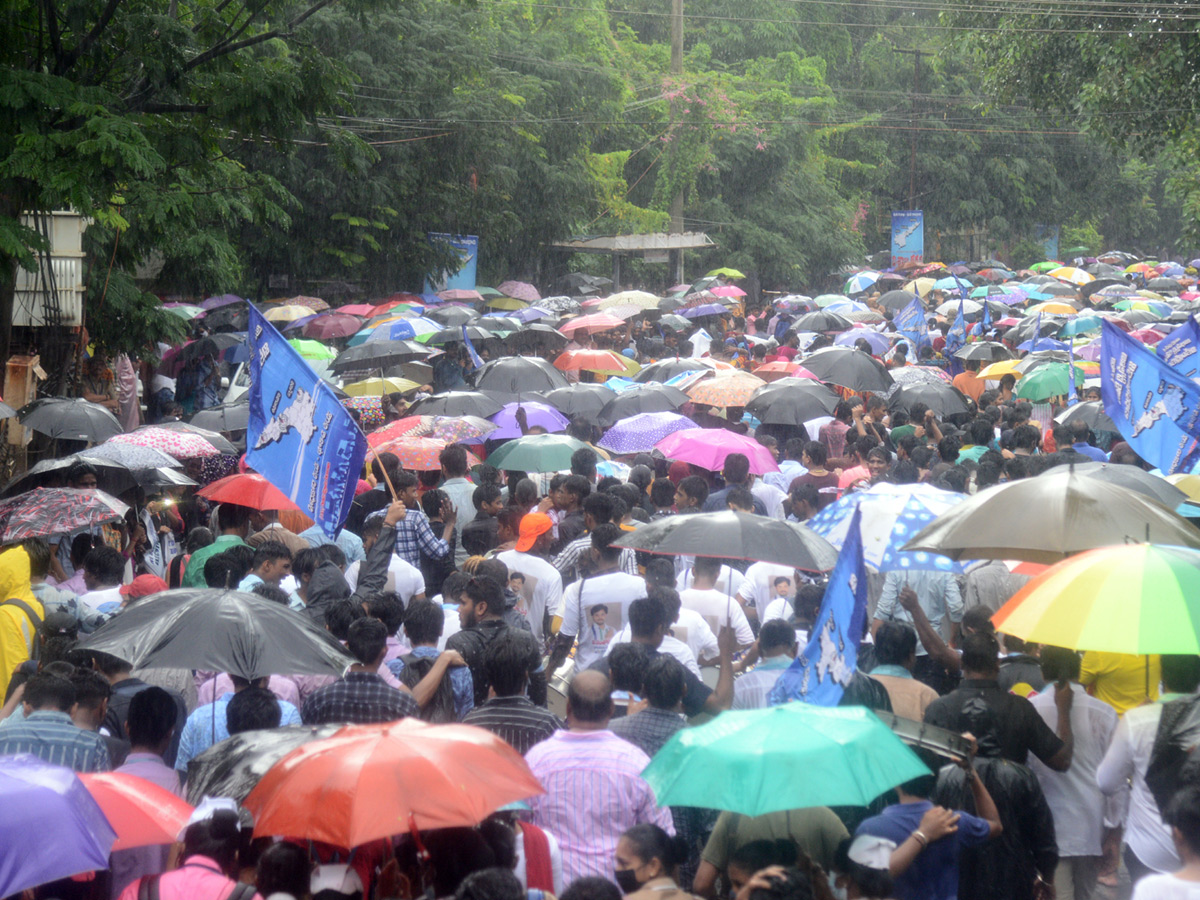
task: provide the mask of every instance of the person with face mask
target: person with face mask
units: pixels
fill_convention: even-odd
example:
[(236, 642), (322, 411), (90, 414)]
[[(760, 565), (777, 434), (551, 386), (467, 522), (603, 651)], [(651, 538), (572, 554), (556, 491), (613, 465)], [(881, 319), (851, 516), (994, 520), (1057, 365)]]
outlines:
[(893, 882), (889, 870), (891, 855), (897, 849), (894, 841), (867, 835), (860, 836), (842, 841), (835, 853), (833, 869), (829, 874), (829, 885), (835, 900), (883, 900), (892, 896)]
[(681, 889), (674, 881), (677, 866), (688, 856), (686, 843), (678, 837), (672, 837), (656, 824), (638, 824), (624, 832), (618, 842), (615, 853), (615, 881), (629, 900), (695, 900), (694, 896)]

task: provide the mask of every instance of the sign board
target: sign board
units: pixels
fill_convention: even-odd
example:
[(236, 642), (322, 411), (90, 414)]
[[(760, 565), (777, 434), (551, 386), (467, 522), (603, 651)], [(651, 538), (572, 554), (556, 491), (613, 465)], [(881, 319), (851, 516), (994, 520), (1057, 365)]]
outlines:
[(892, 211), (891, 252), (891, 259), (893, 267), (905, 263), (923, 261), (923, 211)]
[(1060, 250), (1060, 225), (1034, 225), (1035, 239), (1042, 244), (1044, 255), (1047, 260), (1058, 260)]
[(433, 243), (449, 244), (462, 260), (460, 267), (455, 271), (443, 271), (426, 277), (425, 292), (431, 292), (453, 289), (474, 290), (476, 286), (476, 280), (479, 240), (477, 235), (455, 235), (447, 233), (428, 233), (427, 237)]

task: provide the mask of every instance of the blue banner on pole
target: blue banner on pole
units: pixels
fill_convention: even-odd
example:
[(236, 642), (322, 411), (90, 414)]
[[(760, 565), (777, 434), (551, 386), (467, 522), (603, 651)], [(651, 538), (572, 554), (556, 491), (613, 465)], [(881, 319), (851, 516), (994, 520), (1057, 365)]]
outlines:
[(1139, 455), (1168, 474), (1191, 470), (1200, 455), (1197, 439), (1200, 434), (1200, 386), (1169, 366), (1137, 340), (1130, 337), (1106, 320), (1102, 325), (1101, 364), (1101, 387), (1104, 409), (1116, 425), (1122, 436)]
[(892, 211), (891, 259), (893, 267), (902, 263), (923, 262), (923, 211)]
[(467, 325), (463, 324), (461, 327), (461, 332), (463, 341), (473, 368), (477, 370), (483, 366), (484, 362), (474, 347), (472, 342), (468, 334)]
[(914, 295), (909, 304), (898, 312), (894, 317), (893, 322), (898, 332), (905, 336), (913, 345), (915, 349), (919, 349), (923, 340), (927, 343), (925, 313), (924, 308), (918, 296)]
[(451, 289), (474, 290), (476, 286), (479, 240), (478, 236), (443, 233), (428, 233), (427, 237), (431, 243), (444, 245), (455, 253), (461, 261), (457, 267), (451, 266), (427, 277), (425, 281), (425, 293)]
[(861, 511), (856, 508), (835, 567), (830, 576), (821, 607), (813, 626), (808, 643), (801, 654), (779, 677), (769, 695), (769, 704), (776, 705), (794, 700), (822, 706), (837, 706), (856, 669), (858, 647), (866, 620), (867, 588), (866, 570), (862, 552)]
[(1190, 318), (1172, 331), (1156, 345), (1156, 354), (1167, 365), (1194, 381), (1200, 381), (1200, 325), (1195, 318)]
[(246, 462), (300, 507), (332, 540), (348, 514), (367, 451), (366, 438), (328, 385), (316, 375), (301, 356), (257, 309), (250, 305), (249, 326), (250, 364), (249, 416)]

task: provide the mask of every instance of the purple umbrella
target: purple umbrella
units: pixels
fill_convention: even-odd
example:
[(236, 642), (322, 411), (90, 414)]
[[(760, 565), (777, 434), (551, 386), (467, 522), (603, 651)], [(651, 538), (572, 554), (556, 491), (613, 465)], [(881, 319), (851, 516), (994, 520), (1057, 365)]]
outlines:
[(243, 299), (235, 295), (229, 294), (224, 294), (210, 297), (201, 302), (200, 306), (207, 311), (236, 303), (243, 303)]
[(866, 329), (859, 328), (843, 332), (835, 338), (834, 343), (840, 346), (854, 347), (859, 338), (865, 340), (870, 345), (872, 355), (880, 356), (891, 347), (891, 342), (885, 335)]
[(29, 753), (6, 757), (0, 769), (0, 808), (5, 809), (0, 821), (0, 844), (4, 849), (0, 862), (0, 896), (9, 897), (31, 888), (81, 873), (108, 868), (108, 855), (117, 837), (97, 803), (76, 774), (67, 768), (51, 765)]
[(695, 318), (712, 315), (723, 315), (729, 312), (727, 308), (719, 304), (711, 303), (685, 309), (679, 310), (680, 314), (687, 318)]
[(1095, 362), (1099, 362), (1101, 355), (1101, 340), (1096, 340), (1074, 351), (1075, 358)]
[(509, 280), (501, 283), (497, 288), (502, 295), (532, 303), (536, 302), (541, 299), (541, 295), (533, 285), (527, 283)]
[(302, 317), (291, 322), (284, 326), (282, 330), (286, 331), (297, 330), (302, 328), (309, 323), (319, 318), (319, 314), (314, 314)]
[(490, 421), (498, 425), (497, 429), (487, 436), (489, 440), (522, 437), (522, 432), (516, 418), (517, 408), (524, 408), (528, 427), (540, 426), (550, 433), (564, 431), (569, 424), (569, 420), (555, 409), (547, 404), (534, 401), (525, 401), (518, 403), (508, 403), (497, 413), (490, 417)]
[(668, 435), (676, 431), (697, 427), (696, 423), (681, 414), (669, 412), (652, 412), (638, 414), (622, 420), (609, 429), (596, 446), (620, 455), (647, 452), (653, 449), (656, 444)]

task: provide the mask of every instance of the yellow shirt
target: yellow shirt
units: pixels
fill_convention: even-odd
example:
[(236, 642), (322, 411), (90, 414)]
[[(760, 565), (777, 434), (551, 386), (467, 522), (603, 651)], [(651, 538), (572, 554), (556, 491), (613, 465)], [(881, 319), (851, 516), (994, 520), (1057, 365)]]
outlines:
[(1112, 706), (1120, 716), (1128, 710), (1143, 704), (1148, 699), (1152, 701), (1158, 699), (1161, 676), (1160, 656), (1155, 655), (1150, 657), (1094, 651), (1088, 651), (1083, 655), (1080, 680), (1092, 695)]
[[(0, 699), (4, 696), (14, 670), (29, 658), (33, 642), (38, 639), (34, 625), (24, 610), (13, 604), (0, 605)], [(30, 584), (30, 566), (28, 554), (21, 546), (15, 546), (0, 554), (0, 601), (15, 598), (24, 602), (40, 617), (44, 618), (44, 608), (33, 593)]]

